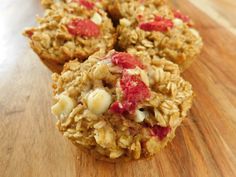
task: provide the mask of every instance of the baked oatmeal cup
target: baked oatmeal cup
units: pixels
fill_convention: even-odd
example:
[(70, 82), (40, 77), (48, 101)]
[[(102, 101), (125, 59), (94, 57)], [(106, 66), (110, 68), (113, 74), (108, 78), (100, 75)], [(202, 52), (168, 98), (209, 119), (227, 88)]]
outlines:
[(116, 33), (111, 21), (107, 16), (106, 12), (98, 8), (94, 7), (87, 7), (74, 2), (66, 4), (64, 3), (57, 3), (51, 6), (51, 8), (46, 10), (44, 16), (38, 19), (39, 26), (27, 29), (23, 34), (29, 38), (31, 48), (34, 50), (43, 61), (49, 61), (53, 63), (63, 64), (67, 61), (76, 58), (81, 61), (88, 58), (92, 54), (100, 50), (108, 50), (112, 49), (114, 44), (116, 40)]
[(120, 19), (120, 23), (117, 30), (118, 32), (118, 46), (122, 49), (133, 53), (140, 51), (147, 51), (149, 55), (154, 56), (164, 57), (169, 60), (179, 65), (181, 71), (183, 71), (190, 66), (196, 57), (200, 54), (203, 44), (202, 39), (196, 29), (194, 29), (193, 24), (191, 20), (188, 16), (183, 15), (180, 11), (171, 9), (167, 6), (160, 6), (159, 8), (148, 10), (142, 12), (132, 13), (134, 14), (132, 18), (124, 18)]
[(53, 83), (54, 103), (51, 109), (53, 114), (58, 118), (57, 126), (60, 132), (77, 146), (88, 151), (99, 159), (115, 162), (141, 159), (151, 157), (167, 145), (167, 143), (173, 139), (176, 129), (187, 115), (188, 110), (191, 108), (193, 96), (192, 86), (180, 76), (180, 71), (177, 65), (167, 60), (156, 57), (152, 58), (145, 52), (139, 52), (136, 56), (123, 52), (117, 52), (113, 50), (106, 55), (102, 54), (97, 54), (90, 56), (87, 60), (82, 63), (76, 60), (66, 63), (61, 74), (52, 74)]

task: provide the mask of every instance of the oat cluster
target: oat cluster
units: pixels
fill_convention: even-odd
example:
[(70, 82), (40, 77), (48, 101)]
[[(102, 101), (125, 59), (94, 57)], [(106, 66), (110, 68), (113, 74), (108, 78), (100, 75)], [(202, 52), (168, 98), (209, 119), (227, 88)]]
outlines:
[(191, 19), (178, 10), (170, 8), (165, 0), (57, 0), (40, 0), (45, 9), (44, 16), (37, 19), (39, 25), (25, 30), (24, 35), (28, 38), (31, 47), (44, 63), (50, 63), (50, 68), (60, 66), (59, 72), (52, 75), (53, 85), (53, 105), (50, 109), (57, 119), (57, 129), (78, 147), (94, 155), (99, 159), (115, 162), (141, 159), (153, 156), (163, 148), (174, 138), (176, 129), (183, 121), (192, 105), (193, 97), (192, 85), (181, 77), (181, 72), (188, 68), (200, 52), (203, 44), (202, 40)]

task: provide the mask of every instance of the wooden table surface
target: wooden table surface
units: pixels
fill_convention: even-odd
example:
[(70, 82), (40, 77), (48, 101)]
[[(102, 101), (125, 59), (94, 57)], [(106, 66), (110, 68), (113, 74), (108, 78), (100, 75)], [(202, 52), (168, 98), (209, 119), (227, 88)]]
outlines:
[(189, 70), (184, 73), (184, 77), (191, 82), (196, 93), (196, 97), (188, 118), (177, 132), (177, 136), (171, 144), (154, 158), (150, 160), (118, 164), (111, 164), (95, 160), (89, 156), (79, 151), (55, 129), (55, 120), (50, 112), (51, 98), (51, 86), (50, 71), (39, 61), (37, 57), (30, 49), (25, 39), (20, 34), (25, 26), (30, 26), (34, 24), (34, 17), (36, 13), (41, 14), (42, 10), (37, 0), (28, 1), (16, 0), (1, 0), (0, 11), (0, 20), (1, 24), (0, 31), (0, 136), (0, 177), (129, 177), (222, 177), (236, 177), (236, 35), (234, 35), (236, 14), (235, 13), (236, 4), (234, 0), (208, 0), (183, 0), (175, 1), (174, 5), (178, 7), (184, 12), (189, 14), (195, 21), (204, 39), (205, 44), (202, 54)]

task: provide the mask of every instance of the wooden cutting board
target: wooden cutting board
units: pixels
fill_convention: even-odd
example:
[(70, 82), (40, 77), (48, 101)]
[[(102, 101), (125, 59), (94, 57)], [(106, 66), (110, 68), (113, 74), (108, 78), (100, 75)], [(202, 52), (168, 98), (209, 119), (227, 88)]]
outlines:
[(183, 125), (178, 129), (176, 139), (161, 152), (152, 159), (129, 163), (111, 164), (95, 160), (89, 156), (79, 151), (55, 129), (55, 121), (50, 113), (51, 97), (51, 86), (50, 73), (46, 67), (42, 65), (35, 54), (30, 50), (26, 41), (20, 34), (24, 27), (33, 25), (35, 13), (42, 13), (38, 1), (28, 1), (14, 0), (2, 0), (0, 7), (0, 22), (1, 26), (0, 31), (0, 123), (0, 177), (7, 177), (176, 177), (236, 177), (236, 37), (223, 27), (215, 22), (191, 4), (185, 0), (181, 0), (174, 4), (194, 19), (204, 39), (205, 44), (202, 54), (189, 70), (184, 73), (184, 77), (192, 83), (196, 96), (192, 109)]

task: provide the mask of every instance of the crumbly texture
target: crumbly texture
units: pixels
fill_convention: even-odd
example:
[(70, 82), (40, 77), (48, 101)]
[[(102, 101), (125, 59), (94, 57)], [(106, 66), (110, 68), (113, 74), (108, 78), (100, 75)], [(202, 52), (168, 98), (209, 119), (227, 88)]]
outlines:
[[(50, 60), (62, 64), (69, 60), (77, 58), (80, 60), (84, 60), (89, 56), (99, 50), (104, 50), (104, 51), (112, 49), (115, 42), (116, 38), (115, 30), (110, 19), (108, 18), (106, 13), (102, 10), (98, 8), (89, 9), (76, 3), (57, 3), (53, 5), (45, 11), (44, 17), (38, 19), (39, 26), (37, 27), (27, 29), (24, 33), (29, 39), (32, 49), (38, 54), (41, 59), (46, 60)], [(84, 20), (91, 20), (95, 17), (99, 19), (99, 24), (97, 24), (100, 34), (94, 37), (92, 36), (86, 36), (74, 35), (70, 33), (68, 29), (68, 25), (75, 19)]]
[(134, 17), (134, 13), (137, 13), (142, 12), (147, 9), (154, 9), (159, 7), (164, 4), (166, 4), (166, 0), (127, 0), (112, 0), (108, 5), (108, 9), (107, 7), (108, 12), (112, 18), (114, 20), (118, 20), (122, 18), (132, 18)]
[[(180, 72), (177, 65), (167, 60), (156, 57), (152, 58), (145, 52), (138, 52), (135, 57), (143, 65), (137, 64), (135, 69), (123, 69), (120, 64), (124, 67), (129, 67), (129, 63), (116, 60), (118, 66), (111, 61), (116, 52), (111, 50), (106, 56), (100, 53), (95, 54), (82, 63), (76, 60), (66, 63), (61, 74), (52, 74), (53, 83), (54, 103), (52, 110), (55, 115), (56, 113), (58, 119), (57, 126), (60, 132), (77, 146), (89, 151), (100, 159), (116, 162), (122, 160), (135, 160), (149, 157), (154, 155), (161, 149), (167, 145), (174, 137), (176, 128), (181, 124), (191, 106), (193, 97), (192, 86), (180, 76)], [(149, 93), (139, 101), (135, 108), (134, 112), (124, 113), (114, 112), (113, 106), (116, 101), (124, 99), (125, 95), (121, 81), (125, 73), (129, 73), (140, 79), (139, 84), (146, 88), (141, 92), (141, 96), (148, 89)], [(103, 93), (103, 96), (96, 100), (97, 93)], [(127, 85), (133, 87), (137, 86), (136, 82)], [(136, 90), (134, 93), (139, 98), (140, 92)], [(140, 116), (136, 111), (142, 115)]]
[[(120, 19), (120, 23), (117, 29), (118, 33), (118, 46), (122, 49), (130, 52), (135, 53), (139, 51), (147, 51), (150, 56), (155, 56), (164, 57), (169, 60), (179, 65), (181, 72), (188, 68), (201, 51), (203, 44), (202, 40), (197, 30), (193, 29), (192, 22), (186, 15), (184, 20), (176, 17), (171, 8), (165, 5), (163, 5), (153, 9), (143, 8), (140, 10), (132, 11), (131, 9), (129, 12), (134, 15), (131, 17), (127, 16), (127, 17)], [(154, 22), (156, 17), (160, 18), (164, 18), (163, 23), (168, 23), (166, 29), (161, 26), (158, 27), (153, 25), (159, 25), (161, 22)], [(125, 11), (129, 11), (124, 6), (122, 9)], [(189, 21), (183, 21), (187, 19)], [(143, 28), (140, 26), (143, 25)]]
[(78, 2), (82, 1), (86, 3), (88, 2), (89, 3), (94, 3), (95, 6), (102, 9), (106, 9), (109, 2), (109, 0), (42, 0), (40, 1), (42, 5), (46, 8), (48, 8), (52, 5), (59, 2), (71, 3), (72, 2), (76, 2), (80, 3)]

